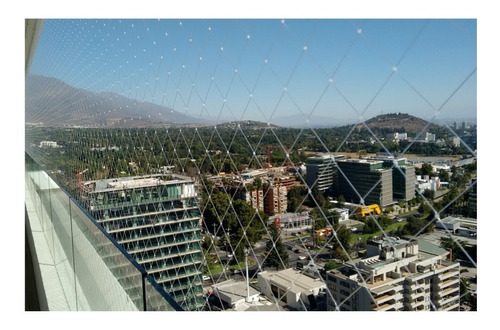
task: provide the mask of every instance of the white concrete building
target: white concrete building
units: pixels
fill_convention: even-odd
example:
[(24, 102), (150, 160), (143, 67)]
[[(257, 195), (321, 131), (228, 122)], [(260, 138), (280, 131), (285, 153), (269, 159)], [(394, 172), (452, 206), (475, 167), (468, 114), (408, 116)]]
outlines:
[(422, 192), (426, 190), (436, 191), (441, 187), (441, 183), (439, 177), (435, 177), (423, 176), (418, 175), (417, 177), (416, 175), (416, 189), (420, 192)]
[(212, 288), (214, 295), (233, 309), (238, 309), (240, 305), (244, 305), (244, 303), (250, 303), (259, 301), (259, 294), (261, 293), (250, 286), (248, 288), (245, 282), (237, 282), (231, 279), (229, 280), (212, 285)]
[(447, 261), (448, 251), (423, 240), (413, 240), (409, 241), (397, 238), (385, 238), (380, 240), (369, 241), (367, 251), (367, 257), (338, 269), (332, 270), (327, 273), (327, 285), (329, 292), (327, 296), (327, 310), (354, 311), (407, 311), (458, 310), (460, 293), (459, 263)]
[(265, 271), (258, 274), (258, 284), (263, 294), (271, 301), (280, 301), (288, 305), (290, 309), (299, 310), (314, 310), (318, 308), (318, 298), (324, 297), (326, 285), (323, 281), (304, 275), (299, 271), (294, 269), (286, 269), (281, 271)]
[(392, 141), (396, 142), (397, 141), (403, 141), (408, 139), (407, 134), (408, 133), (402, 133), (396, 132), (394, 133), (390, 133), (386, 135), (386, 139)]
[(425, 141), (428, 142), (435, 142), (436, 140), (436, 135), (432, 133), (426, 132)]

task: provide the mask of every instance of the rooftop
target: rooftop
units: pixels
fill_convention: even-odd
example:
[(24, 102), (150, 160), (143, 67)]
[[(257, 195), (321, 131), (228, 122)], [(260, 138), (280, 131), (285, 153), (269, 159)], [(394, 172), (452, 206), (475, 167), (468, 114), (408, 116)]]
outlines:
[(274, 282), (282, 287), (286, 288), (290, 291), (298, 293), (304, 292), (309, 293), (313, 289), (321, 287), (325, 287), (325, 283), (323, 282), (305, 275), (294, 269), (290, 268), (276, 272), (271, 272), (267, 271), (259, 273), (268, 280)]
[(360, 159), (350, 158), (352, 159), (348, 159), (342, 160), (342, 162), (357, 163), (367, 163), (371, 164), (384, 163), (380, 160), (369, 159), (363, 158), (365, 159)]
[(260, 292), (249, 286), (249, 294), (247, 291), (247, 287), (245, 282), (237, 282), (231, 279), (217, 284), (215, 284), (212, 286), (218, 297), (225, 301), (227, 303), (232, 305), (243, 301), (247, 298), (248, 294), (250, 297), (255, 296), (260, 294)]
[(148, 175), (146, 176), (141, 176), (127, 177), (106, 179), (91, 181), (86, 182), (85, 185), (91, 185), (91, 183), (95, 183), (94, 190), (93, 192), (99, 192), (119, 190), (141, 187), (147, 187), (165, 185), (169, 185), (183, 183), (191, 183), (193, 182), (190, 178), (179, 175), (169, 175), (170, 180), (163, 180), (165, 177), (165, 175)]

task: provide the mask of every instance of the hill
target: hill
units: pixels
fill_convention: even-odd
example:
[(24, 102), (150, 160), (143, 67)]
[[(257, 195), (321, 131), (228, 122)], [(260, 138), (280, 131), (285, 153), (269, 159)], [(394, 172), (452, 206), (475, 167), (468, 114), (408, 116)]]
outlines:
[[(424, 131), (422, 130), (433, 132), (440, 130), (442, 127), (411, 115), (403, 113), (394, 113), (392, 114), (385, 114), (374, 117), (366, 121), (365, 123), (368, 128), (376, 133), (380, 133), (405, 132), (414, 135)], [(358, 124), (355, 128), (359, 131), (366, 130), (366, 127), (362, 124)]]
[(263, 122), (257, 121), (246, 120), (242, 121), (237, 121), (225, 122), (216, 126), (220, 128), (235, 129), (239, 127), (242, 129), (258, 130), (262, 129), (271, 128), (278, 128), (278, 126), (277, 125), (269, 124)]
[(110, 92), (94, 92), (73, 87), (58, 79), (41, 76), (32, 75), (27, 77), (25, 85), (25, 112), (27, 122), (45, 123), (43, 125), (54, 126), (70, 125), (81, 126), (122, 127), (146, 127), (162, 125), (203, 124), (209, 124), (204, 120), (190, 117), (167, 107), (153, 103), (136, 100)]

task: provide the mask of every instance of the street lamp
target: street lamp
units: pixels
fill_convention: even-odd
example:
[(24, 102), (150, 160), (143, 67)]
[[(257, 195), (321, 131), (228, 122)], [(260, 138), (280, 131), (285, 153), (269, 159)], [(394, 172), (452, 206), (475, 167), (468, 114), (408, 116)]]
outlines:
[(248, 260), (249, 250), (248, 248), (244, 248), (245, 259), (246, 277), (246, 282), (247, 296), (246, 301), (249, 302), (251, 301), (250, 298), (249, 282), (248, 265)]

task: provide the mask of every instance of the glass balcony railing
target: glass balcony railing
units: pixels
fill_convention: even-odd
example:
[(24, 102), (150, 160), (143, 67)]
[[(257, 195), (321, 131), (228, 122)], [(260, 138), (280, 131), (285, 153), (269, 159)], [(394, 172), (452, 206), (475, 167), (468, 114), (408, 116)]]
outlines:
[[(31, 239), (39, 262), (40, 272), (49, 310), (144, 311), (149, 310), (170, 311), (183, 310), (126, 251), (108, 234), (80, 205), (55, 183), (49, 175), (30, 156), (26, 154), (26, 206)], [(58, 280), (59, 285), (54, 285), (54, 280)], [(65, 301), (61, 301), (61, 297), (65, 297)], [(58, 299), (51, 299), (57, 295)]]

